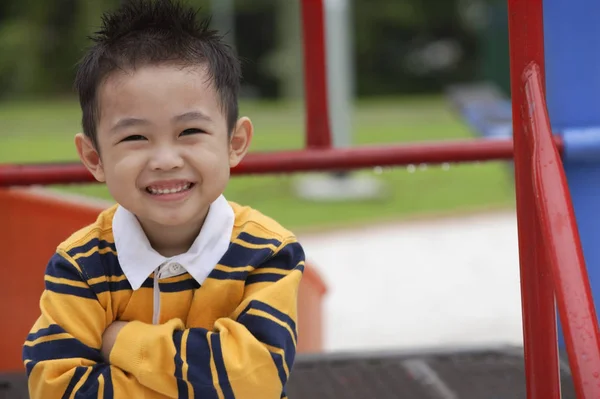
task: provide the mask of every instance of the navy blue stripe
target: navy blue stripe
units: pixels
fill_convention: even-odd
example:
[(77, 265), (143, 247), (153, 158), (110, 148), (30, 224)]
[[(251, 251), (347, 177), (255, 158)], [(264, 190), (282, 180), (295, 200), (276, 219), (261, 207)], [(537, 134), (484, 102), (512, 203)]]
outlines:
[(93, 299), (97, 299), (97, 297), (93, 291), (88, 288), (76, 287), (64, 284), (56, 283), (48, 281), (45, 281), (45, 288), (49, 291), (59, 294), (70, 295), (82, 298)]
[(230, 267), (237, 267), (256, 266), (261, 264), (275, 252), (269, 248), (263, 248), (257, 249), (244, 247), (238, 244), (231, 243), (228, 249), (219, 262), (222, 265)]
[(260, 265), (258, 268), (275, 268), (288, 271), (292, 270), (297, 267), (298, 263), (304, 260), (304, 252), (302, 247), (297, 241), (292, 243), (288, 244), (275, 254), (275, 256), (270, 259), (266, 262)]
[(79, 271), (68, 261), (64, 257), (57, 253), (55, 253), (50, 259), (45, 270), (45, 274), (52, 277), (64, 279), (74, 281), (84, 281)]
[(91, 367), (91, 371), (88, 376), (86, 380), (82, 385), (77, 391), (75, 395), (75, 398), (85, 399), (90, 398), (97, 398), (98, 394), (99, 386), (99, 379), (100, 375), (104, 375), (104, 380), (110, 379), (110, 375), (106, 376), (110, 371), (110, 366), (107, 364), (101, 363), (103, 364), (97, 364)]
[(248, 271), (228, 272), (217, 269), (213, 269), (209, 275), (208, 278), (219, 280), (233, 280), (244, 281), (250, 272)]
[(104, 398), (102, 399), (114, 399), (114, 391), (112, 377), (112, 372), (110, 367), (107, 367), (104, 374), (104, 383), (105, 381), (104, 390)]
[(287, 363), (288, 369), (291, 369), (294, 363), (295, 355), (295, 346), (289, 331), (282, 326), (272, 320), (259, 316), (251, 314), (246, 314), (239, 318), (239, 322), (243, 324), (252, 334), (257, 339), (263, 343), (283, 350), (286, 364)]
[[(115, 282), (113, 281), (104, 281), (93, 284), (91, 287), (95, 293), (101, 293), (109, 291), (114, 292), (126, 290), (130, 290), (132, 289), (131, 285), (127, 279)], [(108, 275), (106, 279), (110, 278)]]
[(115, 252), (109, 252), (102, 254), (96, 251), (86, 257), (79, 257), (76, 261), (83, 270), (86, 277), (92, 279), (104, 276), (122, 276), (123, 272), (121, 268), (116, 255), (115, 256), (116, 249), (114, 244), (97, 238), (94, 238), (83, 245), (72, 249), (67, 252), (69, 256), (73, 257), (87, 252), (96, 247), (100, 250), (108, 248)]
[(109, 248), (116, 252), (116, 248), (115, 244), (95, 237), (88, 241), (84, 244), (73, 248), (66, 252), (72, 257), (80, 254), (85, 253), (91, 250), (96, 247), (100, 249)]
[(276, 366), (282, 387), (284, 387), (286, 384), (288, 378), (285, 372), (285, 371), (283, 363), (283, 359), (281, 355), (277, 353), (270, 352), (273, 360)]
[(280, 399), (286, 398), (287, 396), (285, 389), (284, 389), (281, 395)]
[(68, 399), (71, 395), (75, 386), (81, 378), (85, 372), (86, 371), (86, 367), (77, 367), (74, 374), (69, 383), (62, 397), (64, 399)]
[(256, 245), (267, 245), (271, 244), (277, 247), (281, 246), (281, 241), (272, 238), (268, 238), (258, 237), (250, 234), (246, 232), (241, 232), (237, 238), (245, 242)]
[(284, 313), (273, 307), (263, 302), (252, 300), (238, 318), (238, 320), (250, 310), (248, 309), (254, 309), (261, 310), (273, 316), (289, 326), (294, 333), (295, 338), (297, 341), (297, 327), (295, 321), (290, 317)]
[[(28, 377), (29, 377), (34, 367), (37, 363), (38, 362), (32, 361), (31, 361), (26, 364), (26, 373)], [(24, 360), (26, 360), (25, 358)]]
[(119, 277), (124, 274), (118, 261), (118, 257), (112, 252), (102, 254), (98, 252), (95, 252), (86, 257), (79, 257), (76, 261), (84, 271), (87, 278), (92, 279), (105, 276), (114, 276)]
[(27, 336), (26, 340), (29, 341), (33, 341), (39, 338), (46, 336), (64, 333), (66, 332), (62, 327), (56, 324), (53, 324), (49, 326), (49, 327), (41, 329), (34, 333), (29, 333)]
[(144, 281), (144, 282), (141, 287), (146, 288), (153, 288), (154, 280), (151, 276)]
[(99, 363), (103, 362), (101, 354), (99, 350), (87, 346), (81, 342), (73, 338), (69, 338), (65, 339), (61, 339), (39, 343), (33, 346), (24, 345), (23, 350), (23, 359), (30, 359), (37, 362), (48, 360), (62, 359), (79, 358), (84, 358)]
[(183, 361), (181, 355), (181, 348), (183, 331), (176, 331), (173, 335), (174, 344), (176, 349), (176, 353), (174, 357), (175, 369), (174, 375), (177, 381), (178, 394), (178, 398), (183, 399), (188, 399), (189, 395), (187, 383), (183, 379)]
[(220, 337), (218, 333), (212, 333), (211, 336), (211, 340), (212, 350), (218, 377), (219, 384), (222, 390), (225, 399), (235, 399), (233, 391), (229, 381), (226, 368), (224, 363), (221, 345)]
[(162, 292), (169, 293), (186, 291), (198, 289), (200, 286), (197, 281), (190, 276), (188, 279), (176, 282), (164, 282), (159, 283), (160, 291)]
[(210, 366), (211, 358), (211, 354), (207, 336), (208, 331), (203, 329), (198, 328), (190, 330), (186, 345), (186, 356), (188, 364), (188, 380), (194, 388), (194, 393), (196, 398), (209, 399), (218, 399), (218, 395), (213, 383), (212, 375)]

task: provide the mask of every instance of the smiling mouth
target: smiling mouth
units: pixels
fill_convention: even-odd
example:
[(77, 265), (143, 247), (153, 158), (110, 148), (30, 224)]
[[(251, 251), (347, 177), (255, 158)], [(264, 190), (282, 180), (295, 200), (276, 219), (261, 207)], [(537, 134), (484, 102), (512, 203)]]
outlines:
[(178, 185), (173, 187), (169, 187), (151, 186), (146, 187), (146, 192), (152, 195), (165, 195), (181, 193), (189, 190), (196, 184), (189, 182), (187, 183)]

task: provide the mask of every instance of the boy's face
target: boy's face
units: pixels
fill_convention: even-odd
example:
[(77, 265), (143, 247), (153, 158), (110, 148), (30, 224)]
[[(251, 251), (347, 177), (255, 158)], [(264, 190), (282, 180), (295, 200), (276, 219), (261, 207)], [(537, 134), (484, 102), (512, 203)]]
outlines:
[(132, 72), (118, 72), (111, 74), (98, 90), (99, 121), (97, 127), (98, 152), (93, 147), (89, 139), (81, 134), (76, 135), (76, 144), (83, 162), (99, 181), (105, 181), (112, 196), (121, 205), (136, 215), (145, 228), (177, 227), (201, 224), (211, 203), (224, 191), (229, 178), (230, 167), (236, 166), (246, 153), (252, 134), (252, 126), (248, 118), (240, 118), (232, 135), (228, 137), (226, 118), (220, 107), (220, 100), (203, 67), (163, 66), (141, 67)]

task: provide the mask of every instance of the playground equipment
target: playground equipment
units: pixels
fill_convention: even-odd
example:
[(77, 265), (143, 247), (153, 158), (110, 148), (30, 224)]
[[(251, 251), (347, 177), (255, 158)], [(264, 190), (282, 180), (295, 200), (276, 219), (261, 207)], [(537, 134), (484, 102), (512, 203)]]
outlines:
[[(564, 0), (508, 0), (509, 10), (513, 138), (496, 138), (396, 146), (332, 149), (329, 129), (322, 0), (302, 0), (307, 118), (306, 149), (272, 154), (251, 154), (233, 174), (346, 170), (379, 166), (514, 159), (520, 255), (524, 350), (481, 349), (466, 351), (456, 349), (447, 353), (378, 354), (369, 356), (314, 354), (299, 356), (288, 389), (289, 396), (323, 398), (350, 397), (474, 398), (505, 397), (535, 399), (559, 399), (561, 395), (583, 399), (600, 398), (600, 337), (592, 294), (600, 288), (600, 281), (588, 278), (587, 262), (592, 278), (600, 275), (600, 249), (594, 241), (599, 235), (600, 225), (592, 212), (594, 203), (600, 196), (600, 186), (594, 178), (600, 171), (597, 130), (568, 130), (593, 126), (597, 120), (591, 100), (600, 87), (600, 80), (593, 77), (600, 65), (600, 54), (591, 50), (598, 30), (595, 20), (600, 4), (580, 0), (570, 5)], [(94, 181), (82, 166), (75, 164), (9, 165), (0, 167), (0, 187)], [(10, 218), (16, 206), (5, 199), (25, 194), (21, 189), (10, 188), (2, 191), (0, 209), (10, 209), (3, 217)], [(3, 298), (4, 314), (10, 313), (9, 300), (20, 297), (12, 281), (3, 280), (2, 292), (14, 297)], [(556, 308), (562, 322), (560, 347), (567, 352), (568, 365), (558, 360)], [(11, 259), (11, 240), (2, 240), (2, 252)], [(524, 370), (525, 386), (511, 373), (516, 369)], [(552, 135), (551, 120), (555, 131), (562, 131), (560, 135)], [(20, 301), (21, 306), (34, 306)]]

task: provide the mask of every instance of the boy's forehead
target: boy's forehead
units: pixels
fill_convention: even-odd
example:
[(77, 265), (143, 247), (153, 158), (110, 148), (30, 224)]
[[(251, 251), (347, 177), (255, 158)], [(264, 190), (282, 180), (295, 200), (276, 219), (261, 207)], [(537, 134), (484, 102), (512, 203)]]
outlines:
[(118, 119), (120, 115), (127, 115), (131, 117), (157, 117), (180, 114), (184, 112), (199, 111), (205, 114), (212, 119), (224, 118), (221, 111), (220, 100), (212, 84), (206, 68), (200, 67), (161, 66), (149, 66), (128, 70), (114, 72), (107, 77), (100, 86), (98, 92), (98, 103), (101, 119)]

